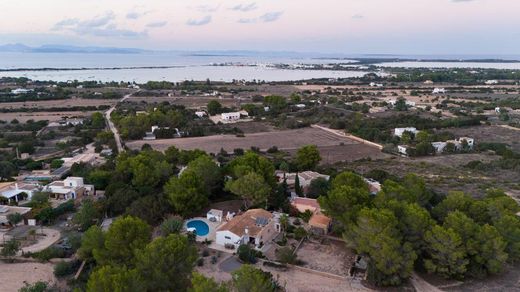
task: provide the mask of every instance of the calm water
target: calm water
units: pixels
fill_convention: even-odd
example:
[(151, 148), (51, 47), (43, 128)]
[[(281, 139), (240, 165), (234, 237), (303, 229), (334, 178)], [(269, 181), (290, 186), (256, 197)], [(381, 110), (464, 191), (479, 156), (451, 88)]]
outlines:
[[(320, 63), (349, 62), (344, 60), (335, 60), (270, 56), (257, 55), (253, 56), (207, 56), (170, 53), (154, 54), (81, 54), (69, 53), (65, 54), (53, 53), (0, 53), (0, 68), (4, 69), (23, 68), (86, 68), (164, 66), (176, 66), (175, 68), (129, 69), (105, 70), (57, 71), (26, 71), (0, 72), (0, 76), (11, 77), (27, 77), (34, 80), (46, 80), (65, 81), (69, 80), (126, 81), (145, 82), (151, 80), (181, 81), (186, 80), (201, 80), (230, 81), (234, 79), (276, 81), (309, 79), (314, 78), (335, 78), (362, 77), (366, 72), (349, 71), (313, 70), (285, 70), (266, 67), (265, 64), (315, 64)], [(246, 64), (255, 64), (259, 66), (210, 66), (210, 64), (220, 64), (223, 63)]]
[(429, 62), (409, 61), (404, 62), (388, 62), (376, 64), (376, 65), (385, 67), (389, 67), (420, 68), (456, 68), (495, 69), (506, 69), (515, 70), (520, 69), (520, 63), (498, 63), (464, 62)]

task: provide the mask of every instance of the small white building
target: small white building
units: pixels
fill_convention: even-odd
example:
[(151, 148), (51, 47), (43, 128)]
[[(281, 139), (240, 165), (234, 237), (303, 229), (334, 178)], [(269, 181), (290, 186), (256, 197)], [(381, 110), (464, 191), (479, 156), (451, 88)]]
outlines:
[(384, 85), (380, 83), (371, 82), (369, 85), (371, 87), (383, 87)]
[(398, 152), (399, 153), (406, 156), (408, 155), (408, 146), (404, 145), (399, 145), (397, 146)]
[(452, 143), (448, 141), (446, 142), (432, 142), (431, 144), (435, 150), (437, 154), (443, 153), (448, 143)]
[(50, 183), (43, 188), (43, 192), (48, 192), (52, 194), (56, 199), (65, 199), (63, 200), (75, 199), (81, 196), (95, 195), (95, 190), (93, 185), (84, 184), (84, 181), (82, 177), (68, 177), (62, 181), (55, 181)]
[(62, 120), (60, 123), (61, 126), (73, 126), (82, 125), (84, 123), (84, 119), (78, 118), (69, 118)]
[(205, 111), (196, 111), (195, 114), (197, 117), (202, 118), (206, 116), (207, 115)]
[(34, 91), (33, 90), (33, 89), (17, 88), (18, 89), (11, 90), (11, 94), (19, 95), (22, 94), (26, 94)]
[(403, 128), (395, 128), (394, 131), (394, 136), (401, 137), (405, 132), (409, 132), (415, 135), (419, 132), (415, 127), (407, 127)]
[(239, 120), (241, 116), (240, 112), (230, 112), (228, 113), (222, 113), (221, 115), (221, 119), (224, 121), (235, 121)]
[(303, 109), (307, 106), (304, 104), (296, 104), (295, 107), (299, 109)]
[(487, 85), (493, 85), (498, 84), (498, 80), (488, 80), (484, 83)]
[(209, 221), (214, 222), (222, 222), (223, 215), (223, 211), (222, 210), (212, 209), (211, 210), (207, 212), (206, 217)]
[(446, 89), (444, 88), (434, 88), (434, 91), (433, 89), (432, 94), (442, 94), (446, 93)]

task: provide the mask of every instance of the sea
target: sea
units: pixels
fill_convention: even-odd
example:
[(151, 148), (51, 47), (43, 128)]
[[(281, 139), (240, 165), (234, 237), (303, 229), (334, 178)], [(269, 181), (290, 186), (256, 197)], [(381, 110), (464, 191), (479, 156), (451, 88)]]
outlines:
[[(317, 64), (350, 63), (355, 66), (355, 61), (344, 58), (325, 57), (321, 55), (301, 54), (270, 54), (266, 53), (240, 54), (189, 53), (183, 52), (158, 52), (127, 54), (103, 53), (44, 53), (0, 52), (0, 73), (0, 77), (25, 77), (35, 80), (68, 81), (68, 80), (109, 82), (116, 81), (143, 83), (152, 80), (178, 82), (186, 80), (202, 81), (208, 79), (215, 81), (224, 81), (228, 82), (233, 80), (260, 81), (290, 81), (305, 80), (315, 78), (340, 78), (361, 77), (371, 71), (363, 70), (320, 70), (286, 69), (277, 68), (272, 64)], [(433, 62), (407, 61), (405, 62), (390, 62), (375, 64), (382, 68), (375, 73), (384, 74), (384, 67), (433, 68), (473, 68), (520, 69), (520, 63), (504, 62)], [(15, 71), (1, 71), (6, 69), (18, 69)]]

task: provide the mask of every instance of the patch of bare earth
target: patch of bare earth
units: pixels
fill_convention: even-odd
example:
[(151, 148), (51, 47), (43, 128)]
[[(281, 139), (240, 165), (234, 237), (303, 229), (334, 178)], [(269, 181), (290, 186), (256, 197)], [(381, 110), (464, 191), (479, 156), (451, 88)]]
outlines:
[(53, 265), (49, 263), (8, 263), (0, 262), (0, 291), (7, 292), (15, 292), (24, 286), (24, 281), (31, 284), (40, 281), (54, 283), (56, 280), (53, 274)]

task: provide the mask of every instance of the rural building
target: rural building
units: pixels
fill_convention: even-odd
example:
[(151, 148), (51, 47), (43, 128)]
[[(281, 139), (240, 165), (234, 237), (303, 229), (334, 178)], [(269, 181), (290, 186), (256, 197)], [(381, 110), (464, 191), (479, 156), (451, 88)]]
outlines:
[(222, 210), (212, 209), (211, 210), (207, 212), (206, 216), (209, 221), (214, 222), (222, 222), (223, 215), (223, 211)]
[(291, 198), (291, 206), (297, 210), (302, 213), (309, 211), (313, 214), (308, 222), (312, 232), (319, 234), (327, 234), (330, 228), (331, 224), (331, 218), (323, 214), (320, 205), (316, 199), (297, 197)]
[(7, 182), (5, 183), (0, 183), (0, 196), (7, 198), (11, 202), (17, 202), (31, 199), (34, 193), (40, 191), (41, 187), (38, 183), (20, 182)]
[(280, 183), (285, 179), (288, 186), (291, 190), (295, 189), (296, 176), (298, 176), (299, 184), (302, 189), (305, 194), (312, 181), (318, 178), (322, 178), (328, 181), (330, 178), (330, 176), (322, 174), (312, 171), (306, 171), (298, 173), (285, 173), (282, 171), (275, 171), (275, 175)]
[(19, 95), (22, 94), (26, 94), (34, 91), (32, 89), (16, 88), (18, 89), (11, 90), (11, 94)]
[(229, 113), (222, 113), (221, 115), (221, 119), (225, 121), (234, 121), (239, 120), (241, 116), (239, 112), (231, 112)]
[(408, 146), (404, 145), (398, 145), (397, 148), (398, 149), (398, 153), (402, 154), (407, 156), (408, 154)]
[[(411, 107), (415, 107), (416, 105), (416, 103), (412, 101), (405, 100), (405, 105)], [(388, 103), (389, 104), (393, 106), (395, 106), (397, 102), (397, 100), (389, 100)]]
[(417, 135), (418, 131), (415, 127), (407, 127), (403, 128), (395, 128), (394, 131), (394, 136), (403, 137), (401, 136), (405, 133), (403, 132), (409, 132), (415, 135), (416, 133)]
[(23, 216), (23, 223), (26, 224), (28, 219), (31, 214), (31, 208), (14, 206), (0, 205), (0, 228), (6, 228), (11, 227), (10, 222), (9, 224), (8, 216), (11, 214), (15, 214), (17, 213)]
[(195, 114), (197, 117), (202, 118), (207, 115), (205, 111), (196, 111)]
[(442, 94), (446, 93), (446, 89), (444, 88), (434, 88), (434, 91), (433, 89), (432, 94)]
[(84, 120), (80, 118), (69, 118), (62, 120), (59, 124), (62, 126), (73, 126), (82, 125), (84, 122)]
[(369, 188), (369, 192), (373, 195), (375, 195), (380, 192), (382, 188), (381, 187), (381, 183), (375, 180), (367, 178), (364, 178), (365, 182), (367, 183)]
[(216, 232), (216, 243), (222, 246), (232, 246), (235, 248), (242, 244), (251, 244), (255, 246), (255, 248), (260, 249), (263, 245), (265, 243), (273, 239), (280, 231), (279, 215), (276, 216), (265, 210), (261, 209), (250, 209), (244, 213), (236, 216), (218, 228)]
[(93, 195), (96, 192), (93, 185), (84, 184), (84, 181), (82, 177), (69, 177), (62, 181), (55, 181), (47, 185), (42, 190), (49, 193), (56, 199), (62, 199), (66, 200), (73, 199), (83, 196)]

